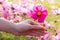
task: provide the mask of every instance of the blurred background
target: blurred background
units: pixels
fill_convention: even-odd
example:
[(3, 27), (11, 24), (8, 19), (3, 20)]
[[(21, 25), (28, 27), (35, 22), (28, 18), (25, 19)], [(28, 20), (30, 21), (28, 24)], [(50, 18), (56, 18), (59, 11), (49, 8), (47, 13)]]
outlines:
[[(25, 2), (32, 5), (33, 4), (41, 4), (47, 7), (48, 11), (48, 15), (49, 14), (46, 20), (46, 21), (52, 25), (52, 27), (53, 27), (57, 30), (59, 30), (60, 28), (60, 0), (8, 0), (8, 2), (13, 2), (11, 3), (17, 4)], [(8, 33), (2, 32), (0, 32), (0, 40), (36, 40), (38, 39), (31, 37), (33, 38), (29, 38), (24, 36), (16, 36)], [(53, 29), (48, 30), (52, 32), (53, 32)]]

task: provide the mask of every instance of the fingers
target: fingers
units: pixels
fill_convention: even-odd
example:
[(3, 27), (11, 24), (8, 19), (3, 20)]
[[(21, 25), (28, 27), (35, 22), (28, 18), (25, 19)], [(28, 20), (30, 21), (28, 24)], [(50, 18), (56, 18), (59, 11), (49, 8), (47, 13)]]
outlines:
[(32, 29), (37, 32), (43, 33), (41, 34), (44, 35), (46, 30), (46, 29), (37, 25), (33, 25)]
[(31, 28), (34, 29), (39, 29), (47, 31), (46, 30), (46, 29), (39, 25), (32, 25)]
[(45, 31), (42, 29), (30, 29), (32, 30), (28, 30), (26, 33), (31, 36), (41, 36), (45, 34)]
[(28, 22), (32, 25), (38, 25), (36, 22), (32, 21)]
[(20, 31), (20, 35), (27, 35), (39, 37), (43, 35), (44, 35), (44, 31), (39, 29), (35, 30), (37, 29), (30, 29), (32, 30), (28, 30), (21, 32)]
[(43, 32), (47, 30), (39, 25), (31, 25), (31, 29), (34, 29), (38, 31), (41, 30), (39, 31)]
[(28, 34), (31, 36), (35, 36), (39, 37), (43, 34), (42, 33), (38, 31), (34, 31)]

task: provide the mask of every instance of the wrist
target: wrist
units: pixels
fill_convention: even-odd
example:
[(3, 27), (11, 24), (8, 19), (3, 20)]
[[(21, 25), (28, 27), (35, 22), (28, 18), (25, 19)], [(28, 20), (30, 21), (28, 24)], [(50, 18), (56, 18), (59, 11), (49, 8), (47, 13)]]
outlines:
[(16, 26), (12, 26), (9, 28), (7, 28), (6, 32), (9, 33), (10, 33), (17, 36), (20, 35), (19, 32), (15, 27)]
[(17, 26), (15, 24), (9, 21), (4, 19), (0, 19), (0, 31), (2, 31), (14, 34), (18, 34), (18, 29), (17, 31), (15, 27)]

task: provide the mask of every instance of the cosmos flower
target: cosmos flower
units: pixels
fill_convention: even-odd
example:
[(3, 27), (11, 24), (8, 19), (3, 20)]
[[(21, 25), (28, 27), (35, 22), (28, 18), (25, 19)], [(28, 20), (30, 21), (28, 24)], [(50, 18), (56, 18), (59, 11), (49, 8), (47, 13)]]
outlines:
[(48, 39), (50, 35), (49, 32), (46, 32), (46, 33), (43, 38), (43, 40), (47, 40)]
[(3, 4), (7, 3), (8, 0), (0, 0), (0, 5), (4, 5)]
[(56, 32), (59, 36), (60, 34), (60, 30), (56, 30)]
[(45, 19), (48, 14), (47, 10), (44, 6), (40, 5), (36, 5), (32, 7), (34, 8), (33, 9), (29, 11), (28, 15), (32, 17), (31, 18), (35, 19), (33, 20), (38, 20), (39, 23), (40, 21), (40, 23), (44, 22)]
[(58, 35), (54, 36), (53, 34), (51, 40), (60, 40), (60, 36)]
[(55, 15), (59, 15), (60, 13), (60, 8), (59, 8), (56, 6), (52, 6), (51, 10), (52, 8), (51, 12)]
[(16, 23), (23, 21), (23, 18), (19, 16), (17, 16), (12, 20)]
[(52, 25), (46, 21), (44, 21), (43, 26), (47, 28), (48, 28)]
[(11, 12), (13, 13), (18, 12), (18, 7), (17, 9), (18, 5), (16, 4), (10, 3), (9, 5), (11, 6), (8, 7)]
[(47, 40), (48, 39), (50, 35), (48, 31), (46, 31), (44, 36), (38, 37), (38, 40)]
[(8, 10), (4, 10), (2, 14), (3, 17), (7, 19), (8, 18), (10, 14), (9, 14)]

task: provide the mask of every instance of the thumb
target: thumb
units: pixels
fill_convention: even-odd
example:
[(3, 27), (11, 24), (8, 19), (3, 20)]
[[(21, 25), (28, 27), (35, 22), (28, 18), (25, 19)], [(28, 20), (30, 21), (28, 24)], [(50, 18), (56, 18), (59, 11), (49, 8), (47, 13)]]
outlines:
[(33, 25), (37, 25), (39, 24), (33, 21), (30, 21), (30, 24)]
[(39, 24), (31, 20), (27, 20), (27, 24), (28, 23), (31, 25), (37, 25)]

